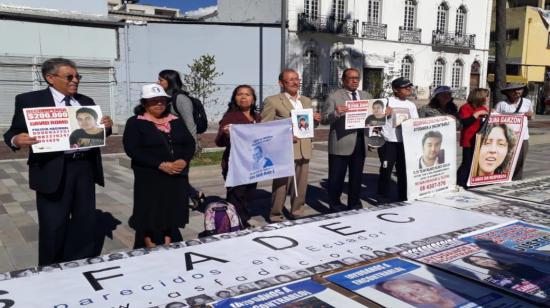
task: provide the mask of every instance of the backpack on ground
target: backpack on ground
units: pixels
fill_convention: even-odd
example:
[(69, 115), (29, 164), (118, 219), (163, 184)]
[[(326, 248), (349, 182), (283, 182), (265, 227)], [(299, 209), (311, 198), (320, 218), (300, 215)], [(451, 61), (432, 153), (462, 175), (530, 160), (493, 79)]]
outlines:
[(182, 91), (175, 94), (172, 98), (172, 104), (174, 109), (179, 116), (182, 117), (181, 113), (177, 107), (177, 95), (180, 94), (184, 95), (188, 97), (192, 103), (193, 109), (193, 118), (196, 128), (197, 134), (201, 134), (206, 132), (208, 126), (208, 122), (206, 113), (202, 102), (198, 99), (189, 95), (187, 92)]
[(219, 234), (237, 231), (241, 230), (241, 225), (239, 217), (235, 208), (232, 204), (225, 201), (220, 200), (220, 201), (210, 203), (206, 206), (204, 214), (204, 218), (205, 234), (210, 235)]

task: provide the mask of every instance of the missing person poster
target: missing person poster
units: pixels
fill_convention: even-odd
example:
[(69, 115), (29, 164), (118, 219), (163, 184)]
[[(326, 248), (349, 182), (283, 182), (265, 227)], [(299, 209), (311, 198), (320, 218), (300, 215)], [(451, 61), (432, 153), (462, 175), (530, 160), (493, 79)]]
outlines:
[(474, 190), (479, 192), (521, 200), (534, 202), (547, 205), (547, 210), (550, 210), (550, 176), (539, 176), (541, 177), (536, 177), (508, 183), (504, 183), (499, 185), (494, 185), (475, 188)]
[(367, 118), (368, 114), (369, 106), (369, 100), (358, 100), (354, 101), (346, 101), (345, 104), (348, 109), (345, 115), (345, 130), (352, 129), (361, 129), (365, 128), (365, 122)]
[[(472, 241), (470, 236), (465, 238), (447, 241), (438, 245), (430, 245), (400, 253), (406, 257), (411, 258), (423, 263), (434, 265), (458, 275), (464, 276), (517, 295), (527, 300), (538, 303), (550, 303), (550, 269), (548, 265), (550, 261), (550, 257), (542, 254), (523, 251), (503, 245), (503, 241), (499, 243), (490, 240), (479, 238)], [(512, 232), (502, 232), (500, 233), (490, 233), (501, 238), (514, 233)]]
[(100, 106), (93, 106), (51, 107), (29, 108), (23, 109), (28, 132), (31, 137), (36, 137), (39, 142), (31, 147), (34, 153), (41, 153), (59, 151), (65, 151), (73, 149), (98, 147), (105, 146), (105, 126), (99, 123), (102, 117)]
[(457, 276), (410, 261), (399, 258), (391, 258), (368, 264), (327, 276), (327, 280), (385, 307), (523, 307), (518, 301), (494, 290), (486, 288)]
[(402, 124), (403, 139), (406, 157), (407, 189), (408, 199), (410, 200), (440, 192), (446, 191), (456, 186), (456, 122), (452, 117), (444, 116), (414, 119), (406, 121)]
[(285, 284), (276, 287), (262, 290), (242, 296), (222, 300), (213, 304), (213, 308), (245, 308), (268, 307), (286, 307), (290, 308), (307, 307), (318, 307), (322, 308), (343, 307), (357, 308), (365, 306), (337, 292), (309, 279)]
[(314, 126), (313, 113), (313, 109), (309, 108), (310, 109), (294, 110), (296, 109), (291, 110), (291, 115), (293, 131), (294, 136), (298, 138), (314, 138)]
[(230, 126), (230, 137), (231, 147), (229, 159), (229, 169), (225, 184), (226, 187), (230, 187), (282, 177), (294, 176), (294, 159), (292, 139), (292, 124), (291, 119), (284, 119), (255, 124), (234, 124)]
[(380, 127), (385, 125), (386, 121), (385, 108), (387, 101), (387, 99), (370, 99), (369, 102), (368, 115), (366, 119), (366, 123), (365, 123), (367, 127)]
[(497, 114), (491, 113), (488, 119), (487, 126), (483, 128), (481, 132), (476, 135), (476, 141), (473, 160), (468, 181), (468, 186), (473, 186), (498, 183), (509, 182), (512, 180), (513, 173), (522, 145), (524, 116), (520, 114), (512, 115)]

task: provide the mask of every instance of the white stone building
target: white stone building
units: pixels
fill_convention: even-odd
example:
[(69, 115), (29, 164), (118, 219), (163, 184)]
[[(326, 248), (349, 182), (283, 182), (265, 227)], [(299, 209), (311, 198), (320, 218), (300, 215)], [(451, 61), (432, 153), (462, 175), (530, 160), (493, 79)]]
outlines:
[[(389, 81), (401, 75), (408, 77), (416, 86), (416, 94), (419, 99), (427, 99), (433, 86), (448, 85), (457, 89), (457, 96), (464, 97), (471, 87), (485, 87), (487, 70), (492, 0), (287, 0), (286, 62), (288, 67), (294, 68), (302, 73), (304, 94), (314, 97), (323, 97), (338, 84), (342, 70), (350, 65), (363, 71), (363, 88), (377, 94), (388, 90)], [(236, 0), (219, 0), (217, 21), (237, 21), (234, 17), (241, 13), (242, 22), (262, 23), (265, 14), (254, 14), (250, 9), (271, 12), (270, 23), (280, 18), (280, 2), (256, 0), (238, 0), (239, 10), (223, 4)], [(248, 2), (246, 14), (242, 14), (243, 2)], [(232, 16), (225, 20), (222, 16)]]

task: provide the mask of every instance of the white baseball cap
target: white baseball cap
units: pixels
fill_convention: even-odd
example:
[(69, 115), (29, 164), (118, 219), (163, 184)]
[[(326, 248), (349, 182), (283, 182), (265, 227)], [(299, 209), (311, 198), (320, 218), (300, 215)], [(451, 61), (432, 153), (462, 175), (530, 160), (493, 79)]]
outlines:
[(141, 98), (144, 99), (148, 99), (156, 97), (169, 97), (171, 96), (167, 95), (163, 88), (159, 85), (154, 83), (155, 84), (147, 84), (142, 86), (141, 94)]

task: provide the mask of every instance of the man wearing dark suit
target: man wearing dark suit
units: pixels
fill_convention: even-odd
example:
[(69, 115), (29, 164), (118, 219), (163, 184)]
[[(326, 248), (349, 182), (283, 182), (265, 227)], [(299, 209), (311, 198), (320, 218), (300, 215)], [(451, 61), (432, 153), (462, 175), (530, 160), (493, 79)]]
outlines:
[(346, 113), (348, 109), (346, 105), (346, 101), (371, 99), (371, 95), (364, 91), (357, 90), (359, 85), (360, 77), (360, 72), (354, 68), (347, 68), (342, 75), (342, 84), (344, 88), (336, 90), (329, 95), (323, 109), (322, 118), (322, 123), (326, 125), (330, 123), (329, 142), (328, 150), (329, 154), (329, 173), (328, 177), (329, 197), (329, 205), (331, 210), (335, 212), (345, 210), (340, 198), (342, 193), (347, 170), (349, 170), (348, 209), (355, 209), (362, 208), (361, 202), (359, 198), (362, 180), (363, 166), (365, 161), (366, 153), (364, 137), (364, 129), (355, 129), (345, 130)]
[[(35, 190), (39, 223), (39, 265), (43, 266), (48, 264), (85, 258), (94, 257), (95, 205), (95, 184), (104, 185), (103, 173), (100, 152), (97, 147), (88, 150), (44, 153), (33, 153), (31, 149), (28, 160), (29, 170), (29, 184), (31, 189)], [(10, 128), (4, 135), (4, 140), (14, 151), (38, 143), (37, 139), (29, 136), (23, 113), (23, 108), (48, 107), (81, 106), (96, 105), (91, 98), (77, 93), (79, 83), (82, 76), (78, 74), (75, 63), (64, 58), (54, 58), (45, 61), (42, 65), (42, 76), (49, 86), (47, 89), (17, 95), (15, 99), (15, 110)], [(107, 115), (100, 120), (107, 130), (107, 136), (111, 133), (112, 121)]]
[[(291, 189), (291, 218), (298, 218), (303, 216), (303, 207), (308, 184), (309, 162), (312, 156), (312, 145), (311, 138), (303, 138), (301, 139), (294, 137), (293, 144), (295, 167), (295, 174), (297, 193), (294, 190), (293, 177), (274, 179), (272, 187), (272, 206), (270, 216), (271, 222), (279, 222), (285, 219), (282, 213), (285, 203), (287, 192)], [(279, 84), (282, 90), (282, 93), (267, 97), (264, 102), (263, 110), (261, 114), (262, 122), (282, 119), (291, 117), (291, 110), (299, 110), (312, 108), (312, 103), (310, 99), (299, 94), (300, 84), (299, 74), (295, 70), (289, 69), (284, 69), (279, 76)], [(314, 113), (314, 121), (318, 122), (322, 116), (318, 113)]]

